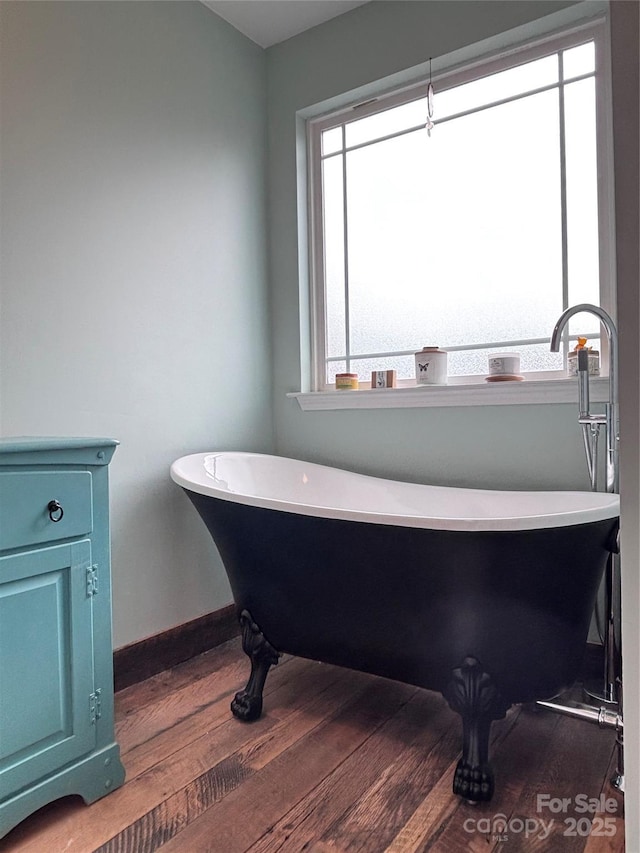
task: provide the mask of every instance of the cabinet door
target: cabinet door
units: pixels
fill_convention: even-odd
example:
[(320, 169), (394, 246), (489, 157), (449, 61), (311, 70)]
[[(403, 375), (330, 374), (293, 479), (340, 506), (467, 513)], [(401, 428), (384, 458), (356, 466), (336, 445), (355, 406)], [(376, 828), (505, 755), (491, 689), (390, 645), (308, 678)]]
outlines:
[(84, 540), (71, 544), (54, 546), (0, 558), (0, 800), (91, 751), (95, 743), (95, 699), (93, 680), (92, 603), (93, 586), (87, 580), (91, 562), (90, 541)]

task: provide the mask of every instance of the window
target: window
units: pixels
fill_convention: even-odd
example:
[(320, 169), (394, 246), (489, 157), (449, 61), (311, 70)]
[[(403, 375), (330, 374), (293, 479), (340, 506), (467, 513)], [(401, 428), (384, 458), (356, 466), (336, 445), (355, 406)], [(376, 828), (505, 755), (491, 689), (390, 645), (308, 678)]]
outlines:
[(311, 199), (315, 391), (331, 388), (337, 372), (355, 372), (366, 382), (372, 370), (396, 369), (400, 383), (415, 383), (414, 351), (428, 345), (447, 349), (450, 382), (483, 381), (491, 353), (515, 350), (521, 354), (521, 370), (530, 378), (562, 378), (569, 342), (584, 334), (597, 349), (601, 333), (591, 315), (581, 314), (571, 322), (563, 353), (549, 352), (551, 330), (564, 308), (580, 302), (596, 303), (611, 311), (611, 277), (608, 273), (606, 161), (601, 68), (601, 27), (597, 25), (434, 76), (434, 129), (427, 133), (427, 80), (404, 91), (386, 95), (308, 122)]

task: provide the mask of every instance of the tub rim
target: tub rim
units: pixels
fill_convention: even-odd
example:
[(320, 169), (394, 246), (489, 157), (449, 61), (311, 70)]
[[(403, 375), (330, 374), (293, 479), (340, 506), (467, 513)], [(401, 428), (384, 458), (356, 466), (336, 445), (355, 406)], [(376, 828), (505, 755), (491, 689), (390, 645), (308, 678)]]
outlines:
[[(206, 451), (185, 455), (175, 460), (170, 467), (171, 480), (186, 490), (206, 496), (244, 505), (301, 515), (404, 527), (457, 531), (517, 531), (581, 525), (619, 517), (619, 494), (573, 490), (498, 490), (411, 483), (363, 474), (332, 466), (270, 454), (244, 451)], [(405, 514), (342, 506), (286, 500), (279, 498), (234, 491), (224, 487), (206, 472), (204, 461), (215, 457), (270, 460), (290, 468), (303, 468), (308, 471), (332, 472), (362, 485), (373, 484), (401, 491), (405, 486), (414, 492), (417, 487), (432, 495), (444, 492), (482, 499), (487, 496), (492, 500), (504, 500), (505, 507), (513, 507), (519, 496), (534, 496), (543, 508), (547, 499), (557, 500), (559, 496), (566, 498), (569, 507), (564, 511), (518, 514), (513, 512), (483, 516), (477, 515), (445, 515)]]

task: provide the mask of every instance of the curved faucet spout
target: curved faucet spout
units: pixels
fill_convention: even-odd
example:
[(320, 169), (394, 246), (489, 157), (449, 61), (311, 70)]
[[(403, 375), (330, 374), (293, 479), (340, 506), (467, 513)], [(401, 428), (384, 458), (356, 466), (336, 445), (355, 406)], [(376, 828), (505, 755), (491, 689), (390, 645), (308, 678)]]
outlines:
[[(558, 352), (560, 347), (561, 336), (569, 319), (576, 314), (583, 312), (591, 313), (600, 319), (605, 328), (609, 342), (610, 350), (614, 349), (617, 356), (617, 331), (614, 323), (610, 315), (603, 309), (598, 306), (588, 303), (582, 303), (568, 308), (561, 314), (554, 327), (551, 338), (550, 346), (551, 352)], [(610, 352), (610, 359), (613, 357)]]
[(599, 319), (604, 327), (607, 335), (609, 352), (609, 399), (606, 409), (607, 443), (607, 491), (618, 492), (618, 341), (618, 336), (615, 324), (609, 314), (603, 309), (598, 306), (587, 303), (581, 303), (566, 309), (559, 318), (554, 327), (550, 342), (550, 348), (552, 352), (558, 352), (560, 348), (561, 336), (570, 318), (576, 314), (583, 312), (591, 313)]

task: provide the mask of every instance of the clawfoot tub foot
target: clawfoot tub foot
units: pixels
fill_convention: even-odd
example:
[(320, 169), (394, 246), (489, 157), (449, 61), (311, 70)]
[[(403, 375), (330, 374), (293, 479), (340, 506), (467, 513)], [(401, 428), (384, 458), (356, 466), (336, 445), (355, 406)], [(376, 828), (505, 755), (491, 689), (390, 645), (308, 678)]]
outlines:
[(237, 693), (231, 703), (231, 711), (236, 718), (246, 722), (254, 721), (260, 717), (263, 704), (263, 689), (270, 666), (277, 664), (280, 654), (269, 643), (247, 610), (243, 610), (240, 615), (239, 620), (242, 633), (242, 648), (251, 660), (251, 672), (245, 688)]
[(489, 761), (489, 739), (492, 720), (504, 717), (509, 706), (503, 699), (492, 680), (475, 658), (467, 657), (459, 668), (453, 670), (453, 677), (443, 694), (451, 708), (462, 716), (463, 728), (463, 744), (462, 755), (455, 772), (453, 786), (454, 793), (472, 802), (490, 801), (494, 791), (493, 773)]

